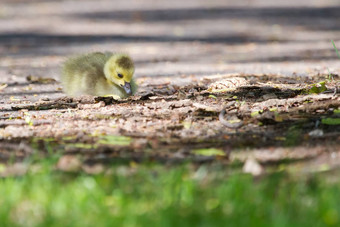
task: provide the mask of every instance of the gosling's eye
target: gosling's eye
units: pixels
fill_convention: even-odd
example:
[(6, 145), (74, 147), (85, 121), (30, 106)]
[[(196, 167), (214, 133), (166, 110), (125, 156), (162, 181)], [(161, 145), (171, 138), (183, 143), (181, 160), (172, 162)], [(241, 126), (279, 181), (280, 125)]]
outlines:
[(121, 78), (123, 78), (123, 75), (119, 73), (118, 72), (118, 77)]

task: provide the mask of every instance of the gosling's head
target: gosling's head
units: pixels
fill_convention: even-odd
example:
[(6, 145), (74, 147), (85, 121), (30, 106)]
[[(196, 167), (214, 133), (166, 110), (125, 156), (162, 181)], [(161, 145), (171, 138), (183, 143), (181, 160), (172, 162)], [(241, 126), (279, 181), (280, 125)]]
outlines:
[(108, 81), (109, 81), (123, 88), (128, 95), (132, 94), (131, 85), (130, 83), (132, 79), (134, 72), (134, 64), (132, 60), (128, 55), (122, 54), (114, 54), (105, 64), (104, 69), (104, 73)]

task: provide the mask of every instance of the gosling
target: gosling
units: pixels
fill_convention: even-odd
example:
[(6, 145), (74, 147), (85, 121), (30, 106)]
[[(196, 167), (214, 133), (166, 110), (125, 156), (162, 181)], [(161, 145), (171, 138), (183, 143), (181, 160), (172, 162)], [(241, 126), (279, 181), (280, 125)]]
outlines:
[(126, 98), (136, 93), (137, 89), (137, 85), (133, 77), (135, 69), (133, 61), (128, 55), (122, 54), (116, 54), (109, 52), (102, 53), (96, 52), (77, 56), (67, 59), (62, 68), (62, 73), (61, 80), (65, 93), (71, 96), (85, 95), (100, 96), (111, 96), (114, 98), (119, 99)]

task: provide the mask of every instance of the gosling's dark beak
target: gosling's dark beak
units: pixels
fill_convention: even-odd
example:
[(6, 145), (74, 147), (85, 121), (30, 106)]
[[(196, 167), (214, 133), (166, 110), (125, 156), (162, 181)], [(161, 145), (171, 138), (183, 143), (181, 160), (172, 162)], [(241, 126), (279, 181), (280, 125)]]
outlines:
[(123, 87), (126, 93), (130, 95), (131, 94), (132, 94), (131, 88), (131, 84), (129, 82), (125, 82), (124, 86)]

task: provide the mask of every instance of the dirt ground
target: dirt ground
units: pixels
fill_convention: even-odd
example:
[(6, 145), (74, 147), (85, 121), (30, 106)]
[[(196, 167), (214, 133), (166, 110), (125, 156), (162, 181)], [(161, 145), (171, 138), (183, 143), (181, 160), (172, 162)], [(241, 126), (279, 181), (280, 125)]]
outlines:
[[(254, 0), (241, 4), (236, 1), (123, 1), (32, 1), (16, 0), (3, 2), (0, 8), (0, 161), (4, 164), (19, 162), (35, 153), (44, 156), (56, 151), (63, 153), (58, 167), (66, 170), (100, 163), (153, 161), (164, 163), (180, 163), (189, 161), (197, 163), (222, 163), (228, 165), (244, 165), (244, 170), (255, 174), (275, 167), (310, 172), (337, 169), (340, 165), (340, 113), (339, 78), (340, 62), (332, 45), (331, 40), (340, 48), (339, 1), (276, 1)], [(59, 68), (67, 56), (85, 52), (105, 50), (130, 53), (135, 62), (139, 93), (125, 100), (116, 101), (108, 97), (68, 97), (63, 93), (59, 80)]]

